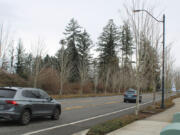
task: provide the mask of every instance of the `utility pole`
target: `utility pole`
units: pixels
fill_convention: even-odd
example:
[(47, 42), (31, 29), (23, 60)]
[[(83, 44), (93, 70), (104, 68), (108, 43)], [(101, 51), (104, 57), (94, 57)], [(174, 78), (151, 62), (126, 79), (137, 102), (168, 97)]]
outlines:
[(164, 92), (165, 94), (164, 89), (164, 84), (165, 86), (164, 79), (164, 73), (165, 59), (165, 13), (163, 16), (163, 22), (162, 20), (163, 24), (163, 48), (162, 61), (162, 97), (161, 108), (164, 108), (165, 107), (164, 102)]

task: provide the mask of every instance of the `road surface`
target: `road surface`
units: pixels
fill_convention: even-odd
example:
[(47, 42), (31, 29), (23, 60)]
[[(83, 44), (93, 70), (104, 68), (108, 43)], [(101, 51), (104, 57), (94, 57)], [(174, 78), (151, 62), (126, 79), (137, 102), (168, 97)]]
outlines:
[[(86, 98), (68, 99), (58, 100), (62, 105), (62, 114), (59, 120), (55, 121), (50, 120), (52, 119), (47, 118), (33, 119), (29, 125), (25, 126), (21, 126), (16, 122), (0, 122), (0, 135), (71, 135), (74, 133), (87, 129), (96, 124), (127, 114), (132, 113), (134, 113), (135, 103), (124, 103), (123, 100), (123, 96), (112, 96), (110, 97), (94, 97)], [(145, 106), (151, 103), (152, 99), (152, 94), (145, 94), (144, 96), (143, 94), (143, 99), (141, 105), (141, 107)], [(157, 97), (160, 97), (159, 93)]]

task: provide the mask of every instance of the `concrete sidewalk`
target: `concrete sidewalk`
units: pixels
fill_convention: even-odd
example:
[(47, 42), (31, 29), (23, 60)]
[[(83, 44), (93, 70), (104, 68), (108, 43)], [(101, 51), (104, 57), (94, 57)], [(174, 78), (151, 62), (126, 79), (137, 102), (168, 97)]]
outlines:
[(109, 135), (160, 135), (161, 130), (171, 122), (174, 114), (177, 112), (180, 112), (180, 98), (174, 100), (175, 104), (173, 107), (163, 112), (152, 116), (146, 119), (142, 120), (136, 121), (128, 125), (113, 132), (108, 134)]

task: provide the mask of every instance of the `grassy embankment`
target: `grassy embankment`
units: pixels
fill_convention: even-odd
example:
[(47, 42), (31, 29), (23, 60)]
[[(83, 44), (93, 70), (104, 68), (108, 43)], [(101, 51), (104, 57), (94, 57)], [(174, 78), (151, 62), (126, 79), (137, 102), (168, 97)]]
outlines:
[(138, 116), (137, 116), (134, 114), (126, 115), (122, 117), (114, 119), (115, 120), (110, 120), (100, 124), (96, 125), (91, 128), (87, 134), (88, 135), (104, 135), (115, 130), (123, 127), (137, 120), (140, 120), (151, 116), (158, 113), (162, 112), (171, 107), (174, 105), (173, 100), (173, 99), (178, 98), (180, 97), (180, 95), (176, 95), (176, 96), (171, 97), (165, 101), (165, 108), (163, 109), (161, 109), (161, 102), (157, 102), (155, 106), (155, 107), (151, 105), (147, 107), (140, 111)]

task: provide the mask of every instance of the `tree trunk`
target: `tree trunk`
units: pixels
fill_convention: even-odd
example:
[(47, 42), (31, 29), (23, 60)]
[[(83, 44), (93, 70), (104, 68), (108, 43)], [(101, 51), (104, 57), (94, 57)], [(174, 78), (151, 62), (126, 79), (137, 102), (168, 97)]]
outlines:
[(83, 85), (84, 81), (82, 79), (81, 84), (80, 95), (83, 95)]
[[(38, 73), (39, 61), (40, 60), (36, 60), (36, 64), (35, 73), (34, 84), (34, 88), (37, 88), (37, 83)], [(39, 59), (38, 57), (37, 59)]]
[(62, 95), (63, 93), (63, 78), (61, 73), (60, 87), (59, 95)]
[(139, 113), (139, 95), (140, 91), (138, 87), (137, 92), (136, 104), (135, 113), (136, 117)]
[(153, 84), (153, 105), (155, 108), (156, 98), (156, 87), (154, 82)]

